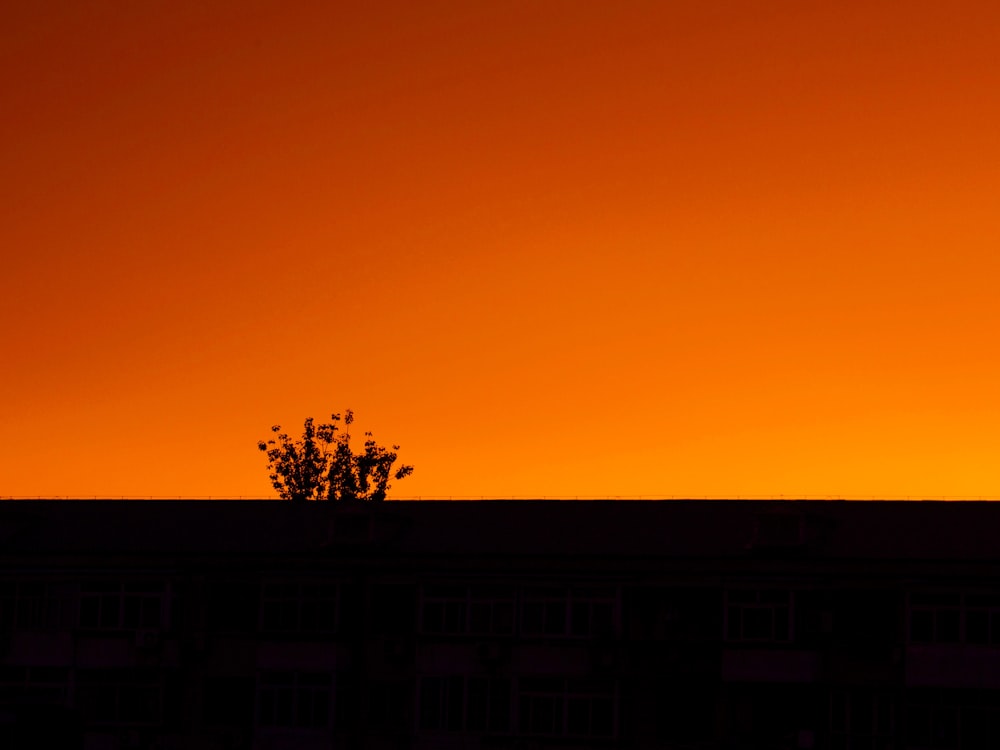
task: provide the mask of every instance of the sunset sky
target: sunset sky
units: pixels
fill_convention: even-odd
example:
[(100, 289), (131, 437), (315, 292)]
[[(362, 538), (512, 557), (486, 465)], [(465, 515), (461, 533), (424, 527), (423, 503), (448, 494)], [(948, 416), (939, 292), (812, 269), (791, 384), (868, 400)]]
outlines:
[(306, 417), (354, 408), (358, 423), (417, 467), (394, 496), (1000, 496), (1000, 2), (924, 1), (429, 2), (42, 1), (0, 5), (0, 304), (3, 313), (0, 430), (0, 496), (274, 496), (257, 443), (275, 422), (295, 431)]

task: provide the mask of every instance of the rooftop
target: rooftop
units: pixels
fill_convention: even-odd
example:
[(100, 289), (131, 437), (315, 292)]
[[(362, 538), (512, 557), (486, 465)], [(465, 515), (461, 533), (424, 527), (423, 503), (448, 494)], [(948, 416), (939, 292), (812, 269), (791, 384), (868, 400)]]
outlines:
[(19, 500), (0, 503), (0, 556), (71, 555), (250, 555), (327, 554), (343, 549), (420, 556), (574, 556), (680, 558), (723, 558), (744, 556), (755, 549), (794, 548), (807, 557), (821, 559), (917, 559), (971, 561), (1000, 559), (1000, 502), (755, 500), (571, 501), (542, 500), (389, 502), (351, 507), (322, 503), (294, 504), (283, 501), (214, 500), (191, 501), (67, 500)]

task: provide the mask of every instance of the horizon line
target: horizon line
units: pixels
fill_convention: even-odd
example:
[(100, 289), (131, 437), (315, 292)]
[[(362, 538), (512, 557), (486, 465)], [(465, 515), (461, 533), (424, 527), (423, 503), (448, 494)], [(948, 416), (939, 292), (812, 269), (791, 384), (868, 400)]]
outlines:
[[(506, 494), (494, 495), (472, 494), (396, 496), (386, 498), (385, 502), (402, 501), (441, 501), (464, 502), (509, 500), (514, 501), (547, 500), (562, 501), (599, 501), (603, 500), (626, 501), (685, 500), (716, 501), (749, 500), (864, 501), (1000, 501), (1000, 495), (976, 495), (910, 494), (904, 495), (787, 493), (765, 494), (636, 494), (614, 495), (603, 494), (585, 495), (526, 495)], [(151, 501), (162, 500), (196, 501), (213, 500), (228, 500), (290, 502), (275, 496), (243, 495), (228, 494), (218, 495), (126, 495), (109, 493), (105, 494), (72, 494), (0, 495), (0, 501), (55, 500)]]

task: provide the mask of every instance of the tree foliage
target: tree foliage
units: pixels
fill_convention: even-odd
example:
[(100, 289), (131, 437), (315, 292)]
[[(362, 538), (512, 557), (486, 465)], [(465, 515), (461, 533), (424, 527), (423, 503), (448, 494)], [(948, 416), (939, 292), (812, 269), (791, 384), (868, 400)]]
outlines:
[(330, 421), (316, 425), (312, 417), (305, 420), (301, 439), (293, 439), (277, 425), (272, 426), (273, 439), (258, 442), (258, 449), (266, 454), (268, 461), (269, 477), (280, 498), (297, 502), (315, 500), (348, 501), (382, 501), (391, 487), (390, 479), (401, 480), (412, 473), (413, 467), (405, 464), (393, 471), (399, 445), (394, 445), (389, 449), (376, 443), (370, 432), (365, 432), (364, 449), (355, 454), (351, 445), (350, 427), (354, 420), (353, 412), (347, 409), (342, 418), (339, 413), (331, 414)]

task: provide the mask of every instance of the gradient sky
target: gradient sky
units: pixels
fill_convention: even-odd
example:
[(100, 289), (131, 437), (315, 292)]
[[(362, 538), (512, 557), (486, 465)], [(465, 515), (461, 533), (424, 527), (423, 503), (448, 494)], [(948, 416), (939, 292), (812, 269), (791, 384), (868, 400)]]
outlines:
[(38, 1), (0, 5), (0, 225), (2, 329), (0, 495), (273, 495), (256, 442), (276, 422), (288, 427), (350, 407), (382, 443), (398, 442), (416, 474), (395, 487), (395, 496), (690, 495), (1000, 495), (1000, 2), (792, 2), (339, 2)]

